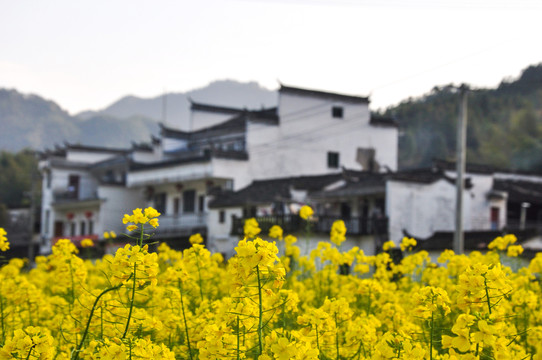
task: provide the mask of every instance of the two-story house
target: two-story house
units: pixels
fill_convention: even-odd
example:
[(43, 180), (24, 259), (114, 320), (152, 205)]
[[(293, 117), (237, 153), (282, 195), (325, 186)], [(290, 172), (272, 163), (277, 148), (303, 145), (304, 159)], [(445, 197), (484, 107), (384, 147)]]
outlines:
[(154, 206), (163, 214), (156, 236), (182, 241), (195, 230), (209, 236), (208, 241), (213, 244), (215, 237), (209, 230), (209, 212), (208, 203), (210, 196), (240, 190), (254, 181), (287, 176), (311, 176), (323, 174), (340, 174), (343, 167), (357, 170), (392, 171), (397, 169), (397, 125), (388, 119), (370, 118), (369, 98), (282, 86), (277, 93), (277, 107), (254, 110), (239, 109), (192, 102), (189, 129), (162, 126), (159, 138), (153, 138), (150, 144), (135, 144), (129, 149), (110, 149), (68, 144), (53, 151), (44, 152), (40, 166), (45, 179), (43, 183), (42, 237), (43, 251), (47, 252), (55, 238), (70, 237), (76, 242), (86, 237), (100, 239), (103, 231), (115, 230), (118, 234), (124, 230), (120, 221), (122, 214), (136, 207)]

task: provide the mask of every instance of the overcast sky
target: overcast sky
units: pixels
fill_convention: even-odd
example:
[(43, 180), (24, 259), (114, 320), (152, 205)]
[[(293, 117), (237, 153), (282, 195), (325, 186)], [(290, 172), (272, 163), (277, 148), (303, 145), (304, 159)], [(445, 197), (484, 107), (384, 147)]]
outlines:
[(166, 88), (168, 92), (185, 91), (204, 86), (213, 80), (226, 79), (258, 82), (269, 89), (276, 89), (279, 81), (288, 85), (366, 96), (370, 95), (373, 109), (394, 104), (410, 96), (420, 96), (436, 85), (467, 83), (479, 87), (497, 86), (503, 77), (516, 77), (525, 66), (542, 62), (542, 20), (542, 1), (528, 0), (291, 0), (220, 0), (176, 1), (99, 0), (85, 1), (61, 0), (0, 0), (0, 87), (15, 88), (21, 92), (38, 94), (54, 101), (72, 113), (88, 109), (101, 109), (127, 94), (145, 97), (159, 96)]

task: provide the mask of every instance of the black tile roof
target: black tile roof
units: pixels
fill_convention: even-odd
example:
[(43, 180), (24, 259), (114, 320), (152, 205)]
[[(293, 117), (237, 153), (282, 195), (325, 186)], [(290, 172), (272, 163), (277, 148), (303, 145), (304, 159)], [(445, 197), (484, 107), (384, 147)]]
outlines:
[(66, 150), (78, 150), (90, 152), (103, 152), (110, 153), (125, 154), (129, 153), (132, 149), (120, 148), (114, 148), (95, 146), (76, 144), (65, 143), (65, 146)]
[(208, 204), (212, 208), (230, 207), (246, 205), (267, 204), (279, 201), (287, 201), (291, 199), (290, 189), (305, 190), (310, 192), (320, 190), (326, 186), (341, 179), (344, 176), (340, 173), (335, 174), (330, 174), (310, 176), (305, 176), (282, 178), (266, 180), (257, 180), (248, 186), (236, 192), (223, 192), (217, 195), (215, 199)]
[(196, 110), (214, 113), (228, 114), (233, 115), (239, 115), (244, 114), (249, 115), (253, 118), (257, 120), (259, 119), (278, 120), (278, 113), (277, 115), (278, 108), (276, 107), (257, 109), (237, 108), (220, 106), (208, 104), (197, 103), (191, 100), (191, 110)]
[(244, 161), (248, 160), (248, 154), (244, 151), (233, 151), (213, 149), (206, 149), (202, 150), (181, 152), (177, 153), (177, 157), (159, 162), (143, 163), (131, 161), (129, 165), (129, 171), (132, 172), (171, 167), (177, 166), (182, 164), (195, 163), (201, 163), (208, 162), (213, 158), (218, 158)]
[(374, 126), (389, 127), (393, 127), (398, 128), (399, 126), (398, 122), (393, 118), (389, 117), (379, 116), (380, 115), (371, 114), (370, 120), (369, 124)]
[(194, 131), (188, 132), (180, 130), (169, 128), (161, 124), (161, 136), (168, 138), (173, 138), (177, 139), (188, 140), (210, 136), (225, 134), (229, 134), (237, 132), (241, 133), (245, 133), (246, 131), (247, 122), (255, 122), (266, 123), (272, 125), (278, 125), (279, 120), (276, 107), (257, 111), (243, 112), (221, 123)]
[[(405, 236), (412, 237), (417, 240), (416, 250), (434, 250), (441, 251), (447, 249), (453, 250), (453, 243), (454, 231), (437, 231), (429, 237), (424, 239), (417, 238), (411, 234), (405, 232)], [(507, 232), (495, 230), (489, 230), (485, 231), (464, 231), (464, 246), (465, 250), (487, 250), (487, 245), (497, 237), (505, 235)], [(537, 234), (535, 230), (519, 230), (513, 232), (518, 239), (518, 244)]]
[(197, 153), (191, 153), (184, 157), (180, 157), (163, 161), (157, 162), (147, 163), (143, 163), (132, 161), (129, 165), (129, 171), (132, 172), (142, 171), (170, 167), (189, 163), (208, 162), (211, 158), (210, 153), (203, 153), (199, 152)]
[(394, 173), (390, 175), (390, 179), (399, 181), (408, 182), (420, 183), (425, 184), (429, 184), (439, 180), (443, 178), (444, 174), (442, 170), (433, 167), (431, 168), (420, 168), (414, 169), (404, 170)]
[[(501, 168), (486, 164), (466, 163), (466, 172), (482, 174), (488, 174), (501, 173), (510, 174), (527, 175), (542, 176), (542, 173), (539, 171), (529, 171), (509, 169)], [(443, 170), (456, 171), (456, 165), (455, 161), (452, 161), (440, 159), (433, 159), (433, 165)]]
[(353, 103), (357, 103), (368, 104), (370, 99), (367, 97), (355, 96), (316, 90), (299, 88), (295, 87), (286, 86), (281, 84), (279, 91), (281, 93), (285, 93), (303, 96), (315, 97), (333, 100)]
[(508, 202), (526, 202), (534, 204), (542, 204), (542, 182), (537, 182), (521, 180), (501, 179), (495, 179), (493, 185), (493, 190), (508, 192)]
[[(455, 184), (456, 179), (451, 177), (447, 176), (442, 169), (435, 167), (429, 168), (423, 168), (407, 170), (403, 170), (395, 173), (390, 174), (389, 178), (396, 181), (417, 183), (426, 184), (430, 184), (439, 180), (443, 179), (451, 184)], [(465, 188), (469, 190), (473, 186), (471, 178), (465, 178)]]
[(373, 194), (384, 193), (386, 180), (389, 174), (385, 173), (379, 173), (364, 171), (358, 171), (344, 170), (343, 177), (345, 181), (344, 185), (332, 190), (326, 190), (318, 191), (312, 194), (311, 193), (311, 198), (331, 198), (355, 196)]
[(194, 101), (191, 99), (189, 99), (191, 105), (190, 109), (192, 110), (208, 112), (215, 113), (228, 114), (235, 115), (243, 112), (247, 110), (245, 109), (236, 108), (230, 107), (220, 106), (208, 104), (198, 103)]

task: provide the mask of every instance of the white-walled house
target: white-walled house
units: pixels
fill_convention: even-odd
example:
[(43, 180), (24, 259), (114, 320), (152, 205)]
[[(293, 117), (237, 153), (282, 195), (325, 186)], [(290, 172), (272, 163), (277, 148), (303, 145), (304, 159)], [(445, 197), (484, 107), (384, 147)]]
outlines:
[[(154, 207), (162, 214), (156, 237), (177, 248), (186, 247), (189, 235), (200, 232), (211, 250), (231, 254), (245, 218), (258, 217), (264, 228), (275, 221), (284, 226), (286, 231), (300, 232), (297, 212), (301, 205), (309, 204), (315, 208), (314, 239), (326, 239), (333, 220), (344, 219), (349, 236), (345, 247), (359, 246), (368, 254), (378, 251), (384, 241), (391, 239), (397, 242), (405, 235), (414, 236), (426, 247), (444, 247), (454, 230), (455, 172), (449, 162), (437, 162), (430, 168), (397, 172), (398, 126), (393, 119), (371, 116), (368, 98), (283, 86), (277, 93), (277, 107), (253, 110), (216, 106), (192, 101), (189, 126), (161, 126), (160, 137), (153, 137), (148, 144), (135, 144), (129, 149), (109, 149), (69, 144), (43, 154), (40, 167), (44, 176), (41, 224), (42, 252), (48, 252), (55, 239), (66, 236), (77, 242), (86, 237), (101, 241), (103, 231), (123, 232), (122, 216), (135, 208)], [(468, 165), (463, 202), (466, 237), (483, 232), (488, 236), (535, 223), (542, 224), (542, 176), (534, 174), (518, 174)]]
[(43, 153), (40, 168), (46, 179), (43, 186), (42, 237), (43, 251), (47, 252), (54, 240), (60, 237), (70, 237), (76, 242), (86, 237), (100, 239), (103, 231), (115, 230), (118, 234), (123, 231), (121, 220), (123, 214), (137, 207), (155, 206), (161, 213), (161, 225), (155, 234), (164, 239), (185, 239), (196, 230), (206, 236), (213, 214), (209, 212), (208, 203), (211, 194), (240, 190), (253, 181), (288, 176), (305, 176), (323, 174), (340, 174), (342, 166), (357, 170), (385, 171), (397, 169), (397, 125), (393, 120), (370, 117), (369, 98), (282, 86), (277, 93), (277, 107), (254, 110), (239, 109), (192, 102), (189, 131), (176, 127), (161, 126), (160, 138), (153, 138), (149, 144), (133, 144), (132, 149), (110, 149), (68, 144), (55, 150)]
[[(455, 223), (455, 173), (448, 162), (436, 161), (434, 167), (383, 173), (345, 170), (327, 183), (320, 183), (319, 187), (310, 186), (319, 176), (310, 176), (300, 179), (295, 177), (256, 181), (240, 191), (224, 194), (211, 202), (211, 208), (209, 240), (216, 250), (229, 254), (236, 239), (242, 236), (242, 226), (244, 219), (254, 217), (263, 224), (262, 230), (266, 231), (271, 223), (278, 223), (297, 235), (303, 233), (295, 211), (283, 213), (275, 210), (297, 208), (304, 204), (311, 205), (315, 209), (313, 243), (308, 249), (315, 248), (316, 242), (327, 238), (332, 222), (336, 219), (343, 219), (348, 230), (346, 248), (357, 245), (369, 254), (380, 250), (384, 241), (391, 240), (398, 244), (405, 235), (418, 239), (419, 248), (429, 250), (435, 254), (447, 248), (451, 249)], [(466, 250), (482, 250), (496, 237), (506, 233), (515, 233), (521, 241), (534, 238), (542, 229), (542, 176), (534, 174), (524, 175), (469, 164), (465, 178), (463, 205), (465, 244)], [(531, 241), (529, 245), (535, 246), (536, 242)]]

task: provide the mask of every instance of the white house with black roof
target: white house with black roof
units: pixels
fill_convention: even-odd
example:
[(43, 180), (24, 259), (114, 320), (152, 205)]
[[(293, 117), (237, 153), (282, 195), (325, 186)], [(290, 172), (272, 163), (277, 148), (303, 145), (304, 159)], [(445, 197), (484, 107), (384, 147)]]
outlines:
[(120, 219), (124, 213), (136, 207), (154, 206), (163, 214), (156, 236), (171, 239), (185, 239), (194, 232), (210, 233), (208, 202), (211, 194), (240, 190), (255, 181), (275, 178), (326, 175), (340, 176), (342, 166), (357, 170), (388, 171), (397, 169), (397, 124), (391, 119), (371, 118), (368, 98), (283, 86), (277, 92), (277, 107), (248, 110), (192, 102), (188, 130), (173, 126), (161, 126), (160, 136), (147, 144), (133, 144), (130, 149), (111, 149), (69, 144), (52, 151), (43, 152), (40, 168), (46, 179), (43, 190), (42, 232), (43, 248), (46, 253), (56, 238), (69, 237), (77, 242), (86, 237), (100, 240), (102, 232), (112, 230), (120, 233), (123, 229)]
[[(123, 232), (122, 215), (138, 207), (154, 206), (162, 213), (156, 237), (178, 248), (186, 246), (189, 235), (200, 231), (211, 249), (229, 254), (240, 234), (244, 218), (256, 216), (264, 229), (273, 223), (282, 224), (288, 232), (299, 232), (298, 210), (302, 204), (311, 204), (316, 211), (313, 226), (315, 240), (325, 238), (334, 219), (344, 219), (348, 229), (348, 246), (359, 246), (369, 253), (375, 253), (388, 238), (398, 242), (405, 235), (419, 238), (420, 248), (433, 249), (446, 247), (453, 235), (455, 196), (455, 171), (452, 163), (437, 160), (431, 168), (397, 171), (398, 124), (393, 119), (371, 116), (368, 98), (292, 87), (282, 85), (277, 93), (277, 107), (257, 109), (242, 109), (192, 102), (188, 128), (161, 125), (160, 137), (152, 137), (150, 143), (134, 144), (128, 149), (114, 149), (68, 144), (43, 153), (40, 166), (43, 176), (41, 229), (42, 251), (47, 253), (55, 239), (67, 237), (77, 242), (86, 237), (101, 241), (103, 231)], [(467, 243), (482, 248), (496, 235), (504, 232), (539, 231), (542, 223), (542, 175), (511, 172), (468, 164), (464, 197), (464, 220)]]

